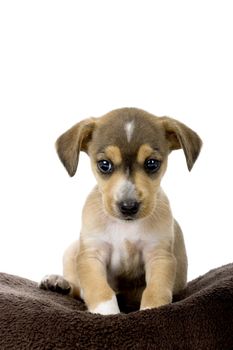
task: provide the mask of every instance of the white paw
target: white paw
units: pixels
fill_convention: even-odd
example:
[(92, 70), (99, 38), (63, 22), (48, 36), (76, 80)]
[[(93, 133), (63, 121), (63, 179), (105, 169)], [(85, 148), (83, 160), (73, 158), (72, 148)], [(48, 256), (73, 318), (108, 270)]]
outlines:
[(57, 292), (63, 294), (69, 294), (71, 290), (71, 286), (67, 280), (62, 276), (58, 275), (46, 275), (41, 281), (39, 284), (39, 288), (46, 290), (49, 290)]
[(120, 312), (117, 301), (115, 294), (112, 298), (112, 299), (99, 303), (95, 308), (91, 308), (88, 310), (92, 313), (94, 313), (104, 315), (109, 315), (116, 314), (120, 313)]
[(140, 311), (152, 309), (154, 307), (142, 307), (141, 309), (140, 307)]

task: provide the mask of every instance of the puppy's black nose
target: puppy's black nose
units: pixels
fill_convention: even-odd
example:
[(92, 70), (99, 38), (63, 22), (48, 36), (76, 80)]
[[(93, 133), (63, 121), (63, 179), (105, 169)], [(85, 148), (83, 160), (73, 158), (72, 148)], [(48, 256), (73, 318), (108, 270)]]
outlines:
[(139, 203), (137, 201), (127, 200), (125, 201), (123, 201), (118, 204), (120, 212), (125, 216), (132, 216), (136, 214), (138, 212), (139, 208)]

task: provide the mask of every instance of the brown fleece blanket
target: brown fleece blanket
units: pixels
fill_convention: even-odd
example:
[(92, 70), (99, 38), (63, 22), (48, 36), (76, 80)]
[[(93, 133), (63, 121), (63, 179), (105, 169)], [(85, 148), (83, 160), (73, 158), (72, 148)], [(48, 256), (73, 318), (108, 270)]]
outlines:
[(180, 349), (195, 350), (228, 350), (233, 349), (233, 263), (211, 271), (189, 283), (187, 287), (180, 295), (175, 297), (173, 304), (156, 309), (110, 316), (93, 315), (86, 311), (83, 302), (48, 291), (39, 290), (36, 283), (22, 278), (2, 273), (0, 277), (0, 349), (14, 349), (18, 350), (25, 349), (70, 349), (143, 349), (174, 350)]

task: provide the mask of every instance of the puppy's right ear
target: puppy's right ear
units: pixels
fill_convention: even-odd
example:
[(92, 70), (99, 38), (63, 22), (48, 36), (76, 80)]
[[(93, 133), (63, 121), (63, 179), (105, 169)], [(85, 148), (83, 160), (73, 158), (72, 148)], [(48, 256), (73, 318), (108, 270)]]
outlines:
[(88, 143), (90, 142), (95, 125), (95, 118), (91, 118), (82, 121), (75, 125), (59, 137), (56, 142), (56, 147), (58, 155), (61, 161), (65, 167), (70, 176), (74, 176), (76, 172), (78, 164), (79, 158), (79, 151), (83, 151), (87, 152), (88, 148)]

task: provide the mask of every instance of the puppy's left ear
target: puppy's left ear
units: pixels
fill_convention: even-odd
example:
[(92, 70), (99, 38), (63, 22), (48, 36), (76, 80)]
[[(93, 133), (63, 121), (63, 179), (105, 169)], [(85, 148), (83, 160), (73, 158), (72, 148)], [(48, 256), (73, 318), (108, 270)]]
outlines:
[(202, 146), (202, 142), (199, 136), (191, 129), (182, 123), (174, 119), (167, 117), (162, 117), (161, 120), (165, 129), (167, 140), (168, 138), (169, 146), (170, 150), (183, 149), (186, 159), (187, 166), (190, 172), (200, 152)]
[(75, 125), (59, 137), (56, 142), (56, 147), (58, 155), (61, 161), (65, 167), (67, 171), (70, 176), (74, 176), (76, 172), (78, 164), (80, 151), (88, 152), (88, 145), (92, 137), (92, 135), (95, 125), (95, 118), (90, 118), (82, 121)]

